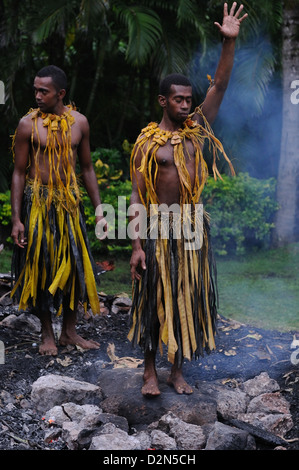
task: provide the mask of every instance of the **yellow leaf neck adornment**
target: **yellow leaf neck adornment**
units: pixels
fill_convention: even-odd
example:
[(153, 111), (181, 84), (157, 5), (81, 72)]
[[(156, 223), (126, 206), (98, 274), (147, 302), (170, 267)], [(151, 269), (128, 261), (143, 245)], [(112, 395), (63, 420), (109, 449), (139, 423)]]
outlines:
[[(229, 159), (226, 155), (221, 143), (215, 136), (199, 106), (182, 124), (178, 130), (172, 132), (167, 130), (161, 129), (156, 122), (151, 122), (142, 130), (135, 143), (131, 156), (131, 179), (137, 176), (137, 172), (141, 173), (144, 180), (146, 191), (145, 198), (138, 185), (138, 189), (141, 202), (148, 208), (152, 204), (159, 204), (156, 189), (156, 185), (159, 171), (158, 158), (157, 153), (160, 147), (165, 146), (169, 140), (172, 146), (173, 158), (178, 174), (180, 189), (180, 204), (197, 204), (199, 201), (208, 176), (208, 169), (202, 151), (205, 141), (208, 140), (209, 146), (213, 152), (213, 164), (212, 168), (215, 179), (221, 176), (217, 168), (216, 161), (218, 157), (218, 152), (221, 152), (229, 164), (232, 174), (234, 174), (234, 170)], [(190, 147), (187, 142), (191, 143), (193, 147), (192, 158), (194, 162), (194, 181), (192, 185), (189, 172), (186, 163), (186, 159), (191, 159), (190, 151)], [(192, 119), (196, 111), (201, 117), (204, 125), (202, 125), (196, 120)], [(136, 158), (138, 154), (142, 161), (138, 167), (136, 165)]]
[[(71, 212), (78, 206), (80, 199), (80, 193), (75, 172), (75, 165), (72, 147), (72, 136), (71, 129), (75, 121), (72, 111), (77, 109), (72, 105), (68, 105), (66, 110), (62, 115), (58, 115), (50, 113), (43, 113), (39, 108), (30, 110), (26, 115), (30, 116), (32, 121), (31, 142), (31, 148), (28, 167), (31, 165), (31, 159), (34, 159), (35, 174), (33, 182), (33, 191), (38, 203), (46, 203), (49, 209), (55, 189), (56, 199), (58, 194), (64, 208)], [(47, 185), (48, 189), (46, 202), (41, 200), (41, 187), (46, 183), (41, 180), (41, 164), (47, 161), (48, 175)], [(47, 136), (44, 149), (42, 149), (38, 123), (41, 118), (44, 129), (47, 128)], [(13, 138), (13, 153), (14, 147), (16, 132)]]
[(75, 119), (71, 113), (71, 111), (75, 107), (68, 105), (69, 109), (62, 114), (63, 115), (58, 115), (50, 113), (45, 113), (41, 112), (38, 108), (37, 112), (37, 116), (39, 116), (42, 118), (43, 124), (44, 127), (48, 127), (50, 126), (53, 131), (57, 131), (59, 128), (64, 132), (68, 130), (68, 127), (72, 126), (75, 121)]

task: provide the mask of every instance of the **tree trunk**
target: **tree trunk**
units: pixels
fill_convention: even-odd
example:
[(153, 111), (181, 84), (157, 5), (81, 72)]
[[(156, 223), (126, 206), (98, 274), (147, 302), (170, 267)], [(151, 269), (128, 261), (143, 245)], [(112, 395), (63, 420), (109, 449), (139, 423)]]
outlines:
[(297, 241), (299, 240), (299, 105), (293, 98), (295, 95), (294, 85), (299, 85), (299, 43), (298, 39), (299, 25), (299, 7), (297, 2), (288, 2), (284, 10), (282, 63), (283, 67), (283, 115), (280, 160), (279, 165), (277, 187), (277, 201), (279, 205), (279, 209), (276, 217), (274, 235), (274, 245), (280, 246)]
[(92, 85), (85, 113), (87, 118), (89, 119), (94, 101), (95, 101), (96, 93), (100, 78), (103, 72), (103, 65), (105, 53), (105, 47), (106, 43), (105, 41), (98, 43), (98, 48), (95, 74)]

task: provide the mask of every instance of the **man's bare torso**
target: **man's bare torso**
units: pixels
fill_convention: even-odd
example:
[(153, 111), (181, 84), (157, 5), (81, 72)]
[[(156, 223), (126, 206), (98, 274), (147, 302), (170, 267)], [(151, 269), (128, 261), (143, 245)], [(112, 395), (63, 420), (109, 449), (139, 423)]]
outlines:
[[(168, 142), (163, 146), (161, 146), (157, 152), (156, 156), (158, 167), (158, 172), (156, 190), (159, 202), (169, 205), (180, 202), (180, 183), (177, 169), (174, 162), (174, 155), (173, 146), (168, 139)], [(196, 171), (195, 170), (195, 154), (193, 144), (187, 139), (184, 144), (184, 150), (186, 167), (190, 177), (191, 187), (193, 189)]]
[[(38, 164), (42, 184), (48, 184), (50, 168), (49, 167), (49, 157), (48, 152), (46, 152), (48, 132), (48, 128), (43, 126), (43, 122), (41, 117), (37, 117), (37, 125), (38, 135), (34, 129), (33, 140), (33, 149), (30, 150), (30, 164), (28, 176), (33, 180), (37, 172), (34, 155), (39, 147)], [(75, 121), (71, 127), (71, 151), (72, 155), (68, 155), (74, 169), (75, 169), (78, 149), (82, 138), (82, 120), (83, 116), (79, 113), (72, 110), (71, 114), (75, 117)], [(66, 180), (65, 170), (62, 157), (62, 138), (61, 131), (57, 130), (57, 141), (55, 145), (54, 160), (55, 169), (57, 166), (59, 160), (59, 173), (62, 181)], [(52, 174), (54, 185), (56, 178), (55, 171), (53, 169)], [(24, 119), (31, 119), (30, 115)], [(29, 138), (31, 139), (31, 134)]]

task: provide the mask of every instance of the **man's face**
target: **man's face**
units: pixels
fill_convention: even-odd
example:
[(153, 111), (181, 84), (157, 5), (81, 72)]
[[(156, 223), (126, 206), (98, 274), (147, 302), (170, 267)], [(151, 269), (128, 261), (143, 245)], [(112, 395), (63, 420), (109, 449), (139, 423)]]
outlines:
[(166, 106), (165, 108), (170, 119), (175, 122), (182, 123), (188, 116), (190, 112), (192, 104), (192, 86), (171, 85), (170, 92), (169, 96), (165, 100)]
[(34, 84), (34, 88), (35, 98), (38, 106), (42, 112), (54, 112), (57, 105), (61, 99), (61, 93), (62, 89), (59, 93), (54, 85), (51, 77), (35, 77)]

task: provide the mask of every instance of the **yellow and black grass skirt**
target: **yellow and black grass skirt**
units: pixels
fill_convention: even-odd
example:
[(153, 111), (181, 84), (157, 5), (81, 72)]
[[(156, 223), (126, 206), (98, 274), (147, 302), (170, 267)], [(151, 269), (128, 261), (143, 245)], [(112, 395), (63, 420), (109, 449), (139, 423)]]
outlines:
[(38, 197), (34, 193), (32, 185), (27, 184), (25, 188), (22, 205), (22, 218), (25, 228), (25, 236), (27, 240), (27, 247), (23, 249), (15, 245), (12, 260), (12, 276), (14, 283), (11, 295), (17, 299), (20, 311), (31, 307), (38, 315), (38, 311), (49, 312), (60, 315), (63, 308), (76, 309), (78, 300), (84, 304), (85, 310), (89, 305), (95, 314), (100, 313), (100, 306), (97, 291), (97, 282), (96, 267), (90, 249), (86, 228), (83, 207), (80, 201), (76, 201), (72, 210), (67, 210), (61, 197), (52, 190), (51, 203), (47, 204), (49, 190), (47, 186), (40, 186)]
[[(169, 226), (169, 236), (163, 238), (160, 230), (157, 238), (148, 236), (144, 242), (143, 248), (146, 255), (146, 268), (140, 280), (133, 283), (133, 289), (131, 315), (132, 323), (128, 337), (134, 347), (138, 344), (144, 350), (150, 350), (163, 352), (163, 343), (167, 346), (169, 362), (174, 363), (175, 358), (180, 366), (184, 357), (189, 360), (198, 357), (215, 349), (215, 340), (218, 296), (217, 291), (217, 277), (216, 266), (211, 247), (208, 215), (204, 212), (202, 227), (201, 246), (193, 249), (183, 232), (181, 237), (175, 236), (173, 226)], [(156, 327), (158, 323), (158, 335)]]

